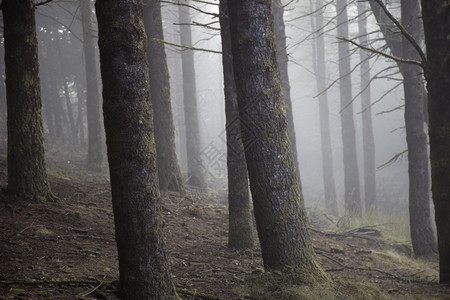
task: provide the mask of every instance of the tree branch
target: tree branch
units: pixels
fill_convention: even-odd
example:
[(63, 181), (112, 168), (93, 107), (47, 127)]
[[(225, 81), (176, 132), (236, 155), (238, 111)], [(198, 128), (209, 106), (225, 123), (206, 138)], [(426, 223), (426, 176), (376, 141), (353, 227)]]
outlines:
[(199, 51), (207, 52), (212, 53), (218, 54), (222, 54), (222, 52), (221, 51), (211, 50), (212, 49), (199, 48), (177, 44), (166, 41), (160, 39), (152, 38), (152, 40), (158, 42), (172, 46), (184, 49)]
[(421, 62), (414, 60), (407, 59), (388, 54), (370, 47), (367, 47), (357, 43), (352, 40), (345, 38), (339, 38), (339, 40), (343, 41), (348, 42), (364, 50), (381, 55), (382, 56), (393, 60), (397, 62), (404, 63), (414, 64), (419, 66), (423, 68), (425, 68), (424, 62), (423, 61)]
[(403, 36), (407, 39), (416, 50), (420, 57), (422, 62), (421, 65), (422, 68), (427, 69), (427, 61), (426, 56), (419, 44), (416, 41), (400, 23), (390, 12), (381, 0), (372, 0), (374, 1), (380, 6), (388, 17), (397, 27), (401, 32)]

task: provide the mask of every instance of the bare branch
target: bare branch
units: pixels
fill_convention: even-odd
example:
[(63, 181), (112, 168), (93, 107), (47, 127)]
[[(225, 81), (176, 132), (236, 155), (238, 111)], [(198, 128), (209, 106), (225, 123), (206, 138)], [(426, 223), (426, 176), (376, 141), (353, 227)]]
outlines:
[(187, 50), (191, 50), (198, 51), (206, 52), (218, 54), (222, 54), (222, 52), (221, 51), (211, 50), (212, 49), (199, 48), (183, 45), (173, 43), (166, 41), (160, 39), (152, 38), (153, 41), (155, 41), (172, 46), (180, 48)]
[(403, 150), (403, 151), (396, 154), (388, 161), (377, 167), (378, 170), (382, 169), (394, 163), (400, 158), (404, 155), (407, 154), (408, 150), (406, 149), (407, 150)]
[(409, 33), (400, 23), (390, 12), (381, 0), (372, 0), (374, 1), (380, 6), (388, 17), (397, 27), (401, 32), (403, 36), (407, 39), (416, 50), (420, 57), (422, 62), (421, 65), (422, 68), (426, 69), (427, 63), (426, 55), (425, 54), (420, 46), (417, 42)]
[(167, 3), (175, 5), (184, 6), (188, 7), (204, 14), (209, 15), (215, 17), (219, 17), (219, 14), (217, 13), (213, 13), (205, 11), (197, 7), (187, 4), (181, 3), (177, 3), (170, 1), (161, 0), (160, 2), (163, 3)]
[(83, 43), (83, 39), (82, 39), (76, 34), (71, 30), (70, 26), (68, 26), (52, 16), (47, 15), (42, 13), (38, 11), (36, 13), (42, 16), (50, 19), (54, 21), (65, 28), (78, 40), (82, 43)]
[(382, 56), (393, 60), (397, 62), (404, 63), (414, 64), (419, 66), (423, 68), (425, 67), (423, 63), (425, 62), (421, 62), (419, 61), (402, 58), (379, 51), (371, 47), (367, 47), (359, 44), (357, 43), (352, 40), (345, 38), (338, 38), (342, 41), (345, 41), (350, 43), (364, 50), (381, 55)]
[(393, 112), (394, 111), (404, 108), (406, 106), (403, 104), (401, 105), (389, 110), (379, 112), (374, 115), (380, 115)]

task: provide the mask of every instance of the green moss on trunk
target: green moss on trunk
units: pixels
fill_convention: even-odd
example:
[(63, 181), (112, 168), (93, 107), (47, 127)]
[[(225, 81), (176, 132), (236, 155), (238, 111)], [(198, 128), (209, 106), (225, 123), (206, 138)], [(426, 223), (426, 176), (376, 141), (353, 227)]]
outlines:
[(53, 201), (57, 198), (51, 193), (47, 179), (44, 154), (41, 95), (39, 73), (38, 50), (36, 35), (35, 14), (35, 5), (33, 0), (23, 1), (8, 0), (2, 2), (3, 17), (4, 23), (6, 82), (7, 89), (8, 155), (8, 193), (30, 201)]
[(222, 14), (220, 19), (222, 46), (222, 55), (224, 78), (225, 108), (226, 114), (227, 159), (228, 189), (229, 219), (228, 245), (237, 249), (253, 248), (253, 224), (252, 215), (250, 209), (250, 200), (248, 182), (247, 164), (245, 160), (244, 145), (242, 140), (241, 127), (238, 108), (234, 78), (231, 44), (230, 27), (228, 16), (227, 0), (220, 0), (220, 10)]
[(150, 100), (148, 65), (145, 46), (147, 42), (143, 22), (143, 2), (123, 0), (96, 0), (96, 9), (99, 27), (99, 44), (103, 85), (103, 105), (110, 174), (116, 236), (119, 258), (120, 284), (120, 292), (123, 299), (173, 299), (177, 297), (172, 281), (170, 269), (165, 251), (164, 233), (158, 182), (155, 142), (153, 127), (153, 113)]
[(175, 132), (171, 104), (170, 86), (169, 75), (164, 44), (153, 39), (164, 40), (163, 33), (161, 13), (161, 6), (160, 1), (146, 0), (144, 17), (148, 42), (148, 50), (147, 55), (149, 63), (149, 72), (151, 100), (153, 105), (154, 115), (154, 124), (158, 169), (159, 183), (160, 189), (164, 191), (169, 190), (175, 191), (183, 193), (184, 189), (175, 146)]
[[(307, 223), (301, 191), (295, 168), (291, 145), (288, 133), (288, 126), (276, 56), (275, 42), (273, 32), (273, 19), (270, 2), (251, 0), (247, 1), (229, 0), (228, 4), (230, 20), (234, 71), (240, 117), (243, 125), (243, 138), (246, 143), (245, 152), (258, 232), (264, 264), (267, 269), (304, 274), (313, 282), (318, 280), (328, 282), (329, 278), (318, 264), (316, 260), (307, 228)], [(245, 41), (239, 38), (246, 35)]]

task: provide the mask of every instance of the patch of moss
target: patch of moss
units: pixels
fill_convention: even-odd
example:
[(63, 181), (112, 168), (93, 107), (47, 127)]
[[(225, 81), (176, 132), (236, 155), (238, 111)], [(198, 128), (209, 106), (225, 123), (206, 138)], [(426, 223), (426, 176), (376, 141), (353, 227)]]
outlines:
[(38, 292), (37, 294), (42, 297), (46, 298), (50, 298), (54, 295), (50, 292), (46, 291), (40, 291), (42, 292)]

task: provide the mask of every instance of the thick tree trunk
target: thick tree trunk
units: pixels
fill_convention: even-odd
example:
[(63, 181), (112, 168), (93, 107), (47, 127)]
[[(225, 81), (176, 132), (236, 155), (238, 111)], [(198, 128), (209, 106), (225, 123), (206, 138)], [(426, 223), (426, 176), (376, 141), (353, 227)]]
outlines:
[(176, 295), (172, 282), (168, 261), (166, 257), (158, 182), (155, 142), (153, 131), (152, 109), (150, 99), (148, 65), (146, 55), (147, 42), (143, 22), (143, 1), (119, 0), (96, 0), (96, 9), (99, 27), (99, 45), (101, 61), (101, 72), (103, 81), (104, 117), (106, 132), (116, 236), (119, 258), (120, 284), (120, 292), (123, 299), (174, 299)]
[[(361, 80), (360, 84), (361, 94), (362, 122), (362, 126), (364, 173), (364, 189), (365, 209), (366, 215), (376, 208), (376, 176), (375, 153), (375, 146), (373, 129), (371, 103), (370, 73), (369, 54), (366, 50), (360, 49), (361, 73)], [(367, 29), (366, 2), (361, 1), (357, 3), (358, 11), (358, 15), (359, 41), (361, 45), (367, 45)]]
[[(414, 252), (416, 256), (428, 256), (435, 252), (436, 246), (433, 230), (431, 225), (429, 172), (427, 146), (427, 140), (424, 126), (423, 103), (423, 85), (422, 70), (418, 67), (407, 64), (397, 63), (404, 80), (405, 108), (405, 120), (408, 151), (409, 193), (409, 206), (411, 237)], [(371, 0), (370, 4), (375, 17), (385, 38), (387, 44), (394, 55), (411, 59), (418, 59), (418, 54), (412, 45), (405, 38), (400, 41), (393, 34), (395, 26), (382, 10), (378, 4)], [(402, 22), (409, 32), (420, 43), (421, 38), (420, 33), (421, 23), (419, 19), (420, 11), (418, 0), (412, 1), (402, 1)]]
[(444, 4), (441, 0), (421, 0), (428, 62), (426, 69), (427, 86), (429, 94), (429, 131), (431, 166), (432, 188), (438, 239), (440, 283), (450, 284), (450, 155), (450, 107), (449, 103), (450, 87), (450, 41), (448, 37), (450, 30), (450, 7), (448, 3)]
[(296, 174), (288, 130), (288, 124), (283, 97), (279, 70), (277, 62), (271, 5), (271, 0), (263, 1), (250, 0), (246, 1), (229, 0), (228, 5), (230, 17), (233, 63), (244, 144), (257, 227), (265, 267), (269, 269), (295, 271), (315, 279), (329, 279), (316, 260), (307, 228), (306, 214), (300, 188)]
[[(154, 126), (158, 168), (159, 184), (162, 191), (170, 190), (183, 193), (184, 189), (177, 157), (175, 143), (175, 131), (174, 127), (171, 103), (169, 71), (168, 73), (166, 54), (164, 46), (161, 42), (164, 38), (163, 33), (161, 13), (161, 5), (159, 0), (145, 0), (144, 18), (148, 44), (147, 56), (149, 64), (149, 74), (151, 98), (154, 112)], [(158, 39), (159, 41), (153, 40)]]
[(44, 154), (41, 95), (39, 74), (38, 45), (36, 36), (35, 13), (35, 4), (33, 0), (22, 1), (12, 0), (3, 0), (1, 6), (3, 13), (5, 48), (5, 56), (7, 99), (8, 153), (8, 193), (32, 201), (43, 201), (55, 199), (50, 190), (47, 179)]
[[(182, 50), (182, 57), (183, 88), (184, 106), (184, 112), (186, 128), (186, 142), (187, 160), (189, 181), (187, 182), (191, 185), (203, 188), (207, 187), (203, 168), (201, 160), (200, 136), (198, 115), (196, 93), (196, 85), (194, 61), (194, 54), (193, 50)], [(184, 25), (180, 25), (180, 34), (181, 44), (187, 46), (192, 46), (192, 35), (190, 26)], [(182, 5), (178, 5), (180, 24), (191, 24), (189, 8)]]
[[(0, 141), (4, 141), (6, 140), (7, 130), (7, 123), (6, 119), (7, 115), (6, 112), (7, 108), (6, 103), (6, 88), (4, 80), (0, 80)], [(4, 58), (4, 46), (0, 45), (0, 78), (4, 78), (3, 77), (5, 70), (4, 62), (1, 58)], [(0, 13), (1, 15), (1, 10)]]
[[(423, 79), (422, 74), (423, 70), (419, 67), (411, 64), (403, 64), (401, 70), (404, 80), (403, 84), (405, 96), (405, 115), (406, 135), (408, 150), (409, 192), (409, 201), (410, 223), (411, 239), (415, 256), (429, 256), (436, 252), (436, 243), (433, 230), (431, 225), (430, 210), (430, 201), (429, 166), (428, 157), (427, 138), (424, 127), (425, 121), (423, 113)], [(420, 19), (421, 13), (419, 0), (402, 0), (401, 3), (402, 24), (419, 44), (422, 40), (421, 33), (422, 24)], [(407, 39), (403, 37), (402, 47), (403, 57), (410, 59), (420, 60), (420, 58), (417, 52)]]
[(95, 42), (93, 32), (93, 17), (91, 5), (91, 0), (80, 0), (83, 31), (83, 41), (85, 62), (86, 80), (86, 95), (88, 135), (88, 144), (87, 167), (92, 170), (100, 170), (103, 162), (102, 143), (102, 130), (100, 114), (100, 102), (98, 88), (98, 79), (97, 64), (95, 50)]
[(252, 229), (253, 227), (252, 215), (250, 209), (250, 203), (247, 167), (242, 139), (239, 113), (236, 95), (236, 86), (234, 81), (233, 62), (231, 44), (230, 27), (227, 0), (220, 0), (220, 18), (222, 49), (222, 55), (224, 79), (225, 108), (226, 116), (227, 156), (228, 186), (229, 222), (228, 245), (237, 249), (254, 248)]
[[(316, 69), (317, 67), (316, 73), (317, 89), (320, 94), (318, 98), (319, 106), (322, 159), (322, 166), (324, 189), (325, 202), (330, 213), (336, 216), (339, 214), (338, 209), (335, 184), (333, 159), (332, 154), (331, 137), (329, 121), (328, 95), (325, 90), (327, 86), (326, 81), (325, 52), (325, 38), (323, 30), (323, 9), (322, 9), (316, 13), (315, 31), (317, 32), (316, 44), (317, 42), (316, 51)], [(318, 9), (323, 7), (323, 0), (317, 0), (316, 8)]]
[(283, 91), (283, 96), (285, 103), (289, 129), (289, 135), (291, 142), (295, 167), (296, 167), (296, 173), (299, 180), (300, 188), (301, 188), (300, 168), (299, 164), (297, 147), (295, 130), (292, 104), (288, 71), (288, 59), (284, 18), (284, 7), (281, 0), (273, 0), (272, 4), (274, 19), (274, 26), (277, 50), (277, 56)]
[[(345, 213), (351, 216), (361, 216), (362, 212), (361, 206), (360, 191), (359, 174), (357, 158), (355, 129), (352, 99), (352, 86), (350, 70), (351, 70), (349, 46), (347, 42), (339, 42), (338, 46), (340, 86), (341, 120), (341, 125), (343, 145), (344, 178), (345, 198)], [(338, 38), (348, 38), (347, 0), (336, 0), (337, 24), (338, 22), (337, 30)]]

